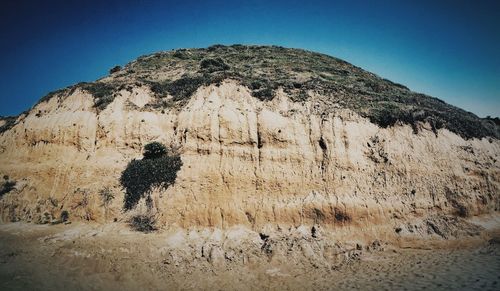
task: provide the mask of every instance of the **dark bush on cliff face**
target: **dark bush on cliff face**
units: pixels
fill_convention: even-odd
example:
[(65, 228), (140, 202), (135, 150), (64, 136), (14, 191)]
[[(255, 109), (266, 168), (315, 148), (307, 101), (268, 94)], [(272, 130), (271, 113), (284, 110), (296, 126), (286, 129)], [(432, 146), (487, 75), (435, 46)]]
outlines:
[(182, 162), (180, 156), (167, 154), (166, 147), (159, 143), (152, 143), (145, 146), (144, 158), (141, 160), (133, 160), (128, 164), (126, 168), (122, 173), (120, 180), (121, 184), (126, 190), (124, 202), (124, 208), (129, 211), (138, 203), (141, 198), (146, 198), (155, 187), (166, 189), (175, 182), (178, 172), (182, 166)]
[(143, 152), (144, 159), (152, 159), (159, 158), (167, 154), (167, 148), (162, 144), (158, 142), (152, 142), (144, 146), (144, 154)]
[(156, 230), (155, 224), (156, 222), (155, 218), (151, 216), (145, 215), (137, 215), (139, 216), (135, 216), (131, 219), (130, 224), (135, 230), (147, 233), (151, 232)]
[(4, 196), (3, 195), (8, 193), (15, 189), (16, 183), (15, 181), (10, 180), (6, 180), (2, 182), (0, 182), (0, 197)]

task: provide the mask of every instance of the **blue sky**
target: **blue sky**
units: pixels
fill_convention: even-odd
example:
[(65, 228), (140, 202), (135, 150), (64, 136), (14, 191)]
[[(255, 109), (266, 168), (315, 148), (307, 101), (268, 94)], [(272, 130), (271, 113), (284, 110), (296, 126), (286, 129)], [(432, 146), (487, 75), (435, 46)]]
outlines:
[(355, 1), (188, 1), (70, 1), (39, 1), (3, 0), (0, 5), (0, 28), (1, 34), (0, 53), (0, 115), (14, 115), (28, 109), (41, 97), (50, 91), (82, 81), (92, 81), (105, 75), (113, 65), (122, 65), (144, 54), (176, 48), (205, 47), (214, 44), (270, 44), (314, 50), (338, 57), (381, 76), (406, 85), (415, 91), (428, 94), (482, 116), (500, 116), (500, 1)]

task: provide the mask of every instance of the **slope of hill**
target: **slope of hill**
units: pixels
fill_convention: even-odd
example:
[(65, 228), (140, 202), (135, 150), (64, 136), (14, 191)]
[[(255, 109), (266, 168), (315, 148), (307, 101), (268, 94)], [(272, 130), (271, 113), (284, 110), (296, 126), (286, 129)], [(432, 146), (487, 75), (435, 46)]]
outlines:
[[(375, 236), (382, 233), (420, 237), (430, 235), (447, 238), (467, 233), (463, 218), (478, 214), (493, 213), (499, 210), (500, 155), (499, 128), (497, 120), (480, 118), (435, 98), (412, 92), (406, 87), (381, 78), (336, 58), (303, 50), (260, 46), (217, 46), (204, 49), (183, 49), (141, 57), (122, 68), (114, 68), (109, 76), (92, 83), (80, 83), (49, 94), (20, 116), (3, 120), (0, 132), (0, 174), (4, 176), (0, 213), (3, 221), (25, 220), (40, 223), (56, 222), (61, 219), (100, 221), (129, 221), (147, 212), (154, 216), (155, 227), (210, 227), (225, 228), (240, 224), (262, 233), (301, 226), (350, 231), (360, 229)], [(140, 159), (143, 146), (152, 141), (159, 141), (178, 153), (182, 161), (175, 183), (168, 187), (152, 189), (150, 200), (144, 199), (133, 210), (124, 209), (124, 191), (120, 182), (120, 175), (132, 159)], [(103, 202), (103, 193), (108, 193), (109, 201)]]
[[(183, 49), (144, 56), (128, 64), (124, 68), (116, 67), (107, 78), (91, 83), (81, 83), (49, 94), (40, 100), (42, 102), (56, 95), (63, 98), (79, 87), (95, 96), (95, 108), (103, 109), (112, 102), (117, 92), (125, 88), (144, 85), (150, 88), (156, 98), (149, 105), (157, 109), (162, 109), (185, 104), (196, 90), (203, 85), (217, 84), (226, 79), (232, 79), (249, 88), (252, 96), (264, 101), (273, 99), (278, 89), (283, 89), (294, 102), (309, 101), (311, 93), (321, 95), (317, 113), (328, 114), (338, 108), (350, 109), (382, 127), (387, 127), (399, 122), (411, 125), (417, 133), (417, 122), (428, 122), (434, 132), (440, 128), (445, 128), (465, 138), (492, 136), (498, 138), (500, 134), (498, 130), (498, 121), (479, 118), (473, 114), (447, 104), (439, 99), (410, 91), (407, 87), (379, 77), (334, 57), (298, 49), (290, 49), (274, 46), (249, 46), (237, 45), (229, 46), (215, 45), (205, 49)], [(166, 103), (161, 98), (172, 95), (172, 100)]]

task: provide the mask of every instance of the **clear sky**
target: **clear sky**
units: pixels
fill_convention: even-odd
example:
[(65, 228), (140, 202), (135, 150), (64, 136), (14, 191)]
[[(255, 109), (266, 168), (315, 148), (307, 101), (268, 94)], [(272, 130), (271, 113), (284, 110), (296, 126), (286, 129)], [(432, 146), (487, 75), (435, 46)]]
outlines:
[(48, 92), (82, 81), (92, 81), (105, 75), (113, 65), (123, 65), (141, 55), (175, 48), (204, 47), (214, 44), (271, 44), (317, 51), (338, 57), (381, 76), (406, 85), (412, 90), (428, 94), (482, 116), (500, 116), (500, 1), (473, 0), (469, 1), (429, 1), (425, 0), (411, 1), (297, 1), (293, 0), (279, 1), (140, 1), (136, 0), (104, 1), (59, 1), (43, 0), (37, 1), (1, 0), (0, 8), (0, 115), (15, 115), (27, 109)]

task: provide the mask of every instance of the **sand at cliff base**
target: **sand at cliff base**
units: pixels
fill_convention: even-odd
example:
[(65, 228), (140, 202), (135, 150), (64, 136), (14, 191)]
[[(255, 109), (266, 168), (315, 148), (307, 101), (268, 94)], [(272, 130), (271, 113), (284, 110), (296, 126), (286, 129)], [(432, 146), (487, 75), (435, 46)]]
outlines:
[(500, 290), (500, 232), (495, 232), (489, 241), (471, 244), (462, 244), (452, 247), (433, 249), (396, 248), (388, 247), (382, 251), (366, 252), (337, 269), (314, 268), (296, 261), (286, 264), (273, 262), (254, 264), (250, 262), (239, 267), (205, 268), (195, 263), (171, 264), (158, 252), (169, 238), (160, 233), (144, 234), (131, 231), (125, 225), (117, 224), (107, 226), (78, 224), (53, 226), (13, 223), (0, 226), (0, 290), (170, 290), (174, 289), (193, 290), (323, 290), (331, 289), (342, 290), (448, 290), (452, 289), (475, 290)]

